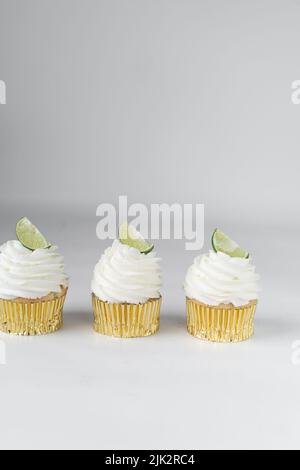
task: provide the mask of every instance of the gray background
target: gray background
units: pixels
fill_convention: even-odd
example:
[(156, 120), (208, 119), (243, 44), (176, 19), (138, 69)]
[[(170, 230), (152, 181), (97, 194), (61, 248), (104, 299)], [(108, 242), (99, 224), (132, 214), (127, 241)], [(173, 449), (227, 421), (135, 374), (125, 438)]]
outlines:
[[(0, 338), (7, 344), (7, 366), (0, 368), (2, 402), (7, 403), (2, 419), (1, 447), (202, 448), (299, 447), (299, 399), (300, 367), (291, 366), (291, 343), (300, 338), (299, 306), (299, 130), (300, 106), (291, 104), (291, 82), (299, 78), (300, 1), (106, 0), (0, 0), (0, 78), (7, 84), (7, 105), (0, 105), (0, 190), (1, 242), (14, 237), (15, 220), (27, 214), (63, 251), (72, 282), (66, 307), (66, 329), (48, 338)], [(164, 302), (161, 334), (147, 340), (122, 342), (96, 336), (91, 331), (90, 283), (93, 266), (108, 243), (96, 240), (96, 207), (102, 202), (116, 203), (119, 195), (127, 195), (130, 203), (205, 203), (206, 250), (213, 227), (221, 226), (251, 252), (262, 278), (263, 293), (260, 302), (254, 339), (241, 345), (214, 345), (201, 343), (186, 335), (183, 277), (195, 254), (184, 250), (184, 242), (157, 242), (157, 250), (164, 260)], [(47, 401), (49, 405), (42, 415), (31, 410)], [(19, 394), (31, 405), (25, 408), (20, 402)]]

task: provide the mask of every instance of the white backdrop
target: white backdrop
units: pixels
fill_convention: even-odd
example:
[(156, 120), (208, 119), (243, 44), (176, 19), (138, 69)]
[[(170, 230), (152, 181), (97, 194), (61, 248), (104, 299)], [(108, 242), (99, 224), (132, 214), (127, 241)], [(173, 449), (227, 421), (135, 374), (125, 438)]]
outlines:
[[(300, 339), (299, 300), (299, 132), (300, 106), (291, 104), (291, 83), (299, 77), (300, 1), (142, 0), (0, 0), (0, 79), (7, 83), (7, 105), (0, 105), (0, 243), (14, 237), (15, 220), (27, 214), (65, 254), (71, 285), (66, 307), (65, 330), (45, 338), (12, 338), (0, 335), (6, 349), (6, 365), (0, 365), (0, 395), (2, 404), (0, 448), (280, 448), (299, 447), (299, 402), (300, 366), (292, 365), (292, 343)], [(256, 335), (251, 341), (236, 345), (205, 344), (187, 335), (185, 328), (185, 307), (182, 286), (185, 272), (196, 253), (186, 252), (182, 241), (157, 242), (157, 250), (164, 260), (164, 298), (161, 333), (145, 340), (120, 341), (95, 335), (91, 329), (90, 282), (94, 265), (108, 243), (96, 240), (96, 207), (102, 202), (117, 203), (118, 195), (127, 194), (130, 203), (205, 203), (205, 250), (209, 249), (209, 237), (215, 225), (221, 227), (252, 253), (264, 287), (257, 312)]]

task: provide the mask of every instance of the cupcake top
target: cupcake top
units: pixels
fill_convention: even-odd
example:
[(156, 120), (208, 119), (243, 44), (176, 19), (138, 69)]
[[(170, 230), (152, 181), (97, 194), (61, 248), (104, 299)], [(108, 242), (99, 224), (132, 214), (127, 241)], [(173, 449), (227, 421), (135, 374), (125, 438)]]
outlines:
[[(159, 298), (162, 285), (162, 277), (160, 264), (160, 260), (152, 251), (153, 245), (148, 244), (140, 236), (134, 240), (129, 236), (113, 242), (112, 246), (105, 251), (95, 268), (92, 283), (92, 292), (101, 300), (110, 303), (120, 303), (141, 304), (146, 302), (150, 299), (154, 299)], [(129, 228), (129, 230), (137, 235), (133, 228)], [(141, 248), (144, 252), (140, 252)]]
[[(9, 241), (0, 247), (0, 298), (6, 300), (14, 300), (19, 298), (28, 299), (38, 299), (54, 293), (59, 293), (68, 286), (68, 278), (65, 273), (64, 260), (62, 256), (58, 254), (57, 247), (49, 245), (37, 229), (26, 219), (22, 219), (22, 224), (26, 220), (25, 226), (19, 231), (17, 225), (17, 233), (19, 233), (19, 238), (32, 247), (30, 249), (18, 240)], [(34, 249), (34, 246), (40, 246), (47, 245), (46, 248), (39, 248)], [(35, 239), (30, 234), (39, 235)]]
[[(196, 257), (192, 265), (188, 270), (185, 281), (184, 289), (187, 297), (209, 305), (216, 306), (222, 304), (232, 304), (235, 306), (242, 306), (258, 298), (259, 287), (258, 284), (259, 277), (248, 253), (243, 250), (234, 242), (229, 239), (230, 243), (217, 241), (218, 235), (217, 236), (213, 236), (213, 244), (214, 250), (206, 254)], [(225, 234), (219, 231), (222, 235), (221, 239)]]
[(68, 279), (64, 271), (64, 258), (58, 254), (57, 248), (53, 246), (46, 249), (39, 249), (32, 251), (23, 246), (19, 241), (9, 241), (0, 247), (0, 298), (6, 300), (12, 300), (18, 298), (35, 299), (44, 297), (51, 293), (60, 293), (62, 289), (68, 285)]

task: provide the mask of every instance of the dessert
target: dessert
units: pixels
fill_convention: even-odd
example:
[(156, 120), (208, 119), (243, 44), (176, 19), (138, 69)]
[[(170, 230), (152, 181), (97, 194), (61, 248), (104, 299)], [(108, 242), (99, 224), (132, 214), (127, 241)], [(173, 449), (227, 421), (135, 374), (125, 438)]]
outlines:
[(28, 219), (24, 218), (19, 221), (16, 229), (18, 240), (8, 241), (0, 247), (0, 331), (7, 333), (21, 335), (39, 335), (53, 332), (62, 327), (62, 312), (68, 288), (68, 278), (65, 272), (63, 257), (57, 251), (57, 247), (50, 245), (39, 231)]
[(253, 321), (257, 303), (259, 288), (258, 283), (259, 277), (253, 265), (249, 253), (242, 249), (224, 233), (216, 229), (212, 238), (213, 249), (209, 253), (196, 257), (186, 276), (184, 287), (186, 295), (187, 309), (187, 324), (189, 333), (201, 339), (220, 342), (235, 342), (245, 340), (251, 337), (254, 331)]
[(160, 320), (161, 295), (162, 279), (160, 261), (153, 251), (153, 246), (144, 240), (140, 234), (133, 227), (123, 224), (120, 228), (120, 237), (104, 253), (95, 268), (92, 283), (92, 292), (94, 315), (94, 328), (96, 332), (110, 336), (125, 337), (139, 337), (148, 336), (157, 332), (159, 328)]

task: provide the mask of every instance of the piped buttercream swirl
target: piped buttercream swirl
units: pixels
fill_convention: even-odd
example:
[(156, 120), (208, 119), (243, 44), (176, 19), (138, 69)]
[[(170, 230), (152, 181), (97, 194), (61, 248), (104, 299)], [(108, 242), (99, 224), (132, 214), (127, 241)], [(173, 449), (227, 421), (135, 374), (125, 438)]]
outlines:
[(127, 303), (138, 304), (147, 302), (150, 299), (159, 298), (162, 285), (162, 277), (161, 273), (160, 260), (154, 253), (142, 254), (136, 249), (123, 244), (116, 240), (104, 253), (95, 268), (92, 284), (92, 292), (100, 299), (112, 303)]
[(58, 254), (57, 247), (53, 246), (47, 249), (40, 249), (32, 251), (23, 246), (19, 241), (9, 241), (0, 247), (0, 298), (6, 300), (13, 300), (18, 298), (33, 299), (38, 299), (46, 296), (51, 293), (60, 293), (62, 289), (68, 286), (68, 278), (65, 273), (64, 262), (64, 258)]
[(221, 252), (216, 252), (211, 251), (207, 254), (196, 257), (193, 264), (188, 270), (186, 277), (184, 286), (187, 297), (194, 299), (209, 305), (232, 304), (235, 306), (245, 305), (250, 301), (258, 298), (259, 287), (258, 284), (259, 277), (250, 259), (237, 258), (231, 257)]

